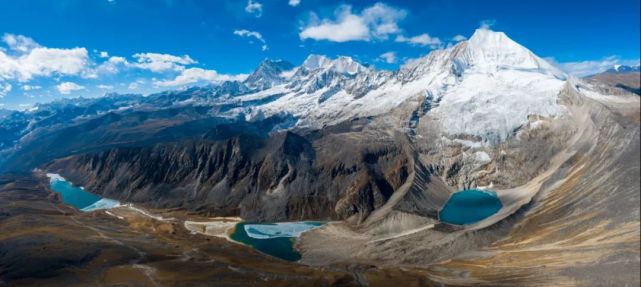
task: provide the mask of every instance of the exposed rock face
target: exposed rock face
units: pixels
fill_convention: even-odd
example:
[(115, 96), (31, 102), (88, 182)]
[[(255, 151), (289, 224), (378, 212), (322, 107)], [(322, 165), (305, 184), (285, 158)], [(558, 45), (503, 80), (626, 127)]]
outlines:
[[(196, 140), (157, 144), (152, 146), (119, 148), (60, 159), (47, 166), (47, 170), (61, 173), (72, 181), (104, 196), (128, 202), (140, 202), (149, 206), (168, 208), (178, 207), (216, 215), (237, 215), (253, 220), (320, 219), (343, 219), (355, 215), (363, 219), (373, 210), (385, 203), (386, 199), (406, 180), (409, 167), (399, 148), (393, 146), (357, 145), (351, 147), (341, 146), (314, 146), (309, 140), (291, 132), (283, 132), (266, 138), (250, 135), (240, 135), (221, 140)], [(318, 153), (324, 153), (322, 159), (318, 159)]]

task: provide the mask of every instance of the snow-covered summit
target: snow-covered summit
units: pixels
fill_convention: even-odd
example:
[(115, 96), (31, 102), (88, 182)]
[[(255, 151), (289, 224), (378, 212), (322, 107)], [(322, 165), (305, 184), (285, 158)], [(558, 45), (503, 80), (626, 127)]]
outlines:
[(251, 88), (260, 89), (260, 90), (270, 88), (276, 85), (281, 84), (288, 78), (283, 74), (293, 69), (295, 67), (290, 63), (283, 60), (278, 60), (264, 59), (255, 71), (249, 76), (247, 78), (244, 83)]
[(331, 63), (331, 60), (327, 57), (323, 55), (310, 54), (307, 58), (306, 58), (301, 66), (302, 69), (309, 70), (315, 70), (320, 69), (325, 67)]
[(613, 68), (611, 68), (605, 71), (607, 73), (621, 73), (638, 72), (641, 70), (639, 65), (635, 66), (621, 65), (614, 65)]
[(323, 55), (310, 55), (306, 59), (301, 66), (302, 70), (309, 72), (310, 71), (316, 71), (320, 70), (331, 71), (336, 73), (354, 75), (366, 69), (363, 65), (356, 61), (352, 58), (347, 56), (340, 56), (333, 60)]
[(526, 48), (509, 38), (505, 33), (492, 31), (488, 29), (477, 29), (471, 38), (461, 45), (466, 45), (458, 54), (454, 55), (456, 64), (460, 65), (464, 69), (468, 68), (483, 69), (487, 71), (499, 69), (515, 69), (528, 70), (555, 76), (560, 79), (564, 79), (567, 77), (564, 73), (536, 55)]
[[(285, 113), (292, 114), (298, 121), (296, 125), (311, 128), (318, 128), (359, 117), (395, 115), (390, 118), (412, 113), (412, 107), (417, 103), (428, 102), (428, 108), (414, 107), (422, 110), (419, 117), (430, 117), (440, 124), (440, 129), (447, 138), (468, 135), (493, 143), (503, 141), (519, 128), (527, 123), (530, 115), (553, 117), (564, 113), (564, 108), (557, 102), (558, 94), (566, 79), (566, 75), (503, 33), (479, 28), (470, 39), (448, 48), (436, 50), (423, 57), (406, 64), (397, 72), (384, 71), (360, 64), (352, 58), (344, 56), (333, 59), (320, 55), (310, 55), (283, 84), (254, 93), (241, 96), (240, 100), (260, 104), (243, 107), (232, 112), (267, 115)], [(398, 129), (406, 129), (411, 124), (395, 121)]]

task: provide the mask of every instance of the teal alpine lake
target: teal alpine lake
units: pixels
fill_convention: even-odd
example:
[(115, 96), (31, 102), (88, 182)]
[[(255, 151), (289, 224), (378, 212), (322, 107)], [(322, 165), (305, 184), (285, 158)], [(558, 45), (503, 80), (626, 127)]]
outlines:
[(101, 209), (106, 209), (118, 206), (119, 202), (115, 200), (107, 199), (86, 191), (82, 188), (73, 185), (68, 181), (59, 175), (55, 174), (46, 174), (50, 179), (50, 185), (53, 191), (60, 194), (63, 203), (70, 205), (82, 211), (86, 212)]
[(294, 222), (272, 223), (252, 223), (244, 222), (236, 224), (234, 232), (229, 236), (233, 240), (249, 246), (265, 254), (289, 261), (297, 261), (301, 259), (301, 254), (295, 250), (294, 245), (297, 238), (304, 232), (321, 226), (324, 222)]
[(501, 202), (495, 192), (472, 189), (457, 192), (452, 195), (439, 213), (439, 220), (446, 223), (460, 225), (475, 223), (493, 215), (502, 208)]

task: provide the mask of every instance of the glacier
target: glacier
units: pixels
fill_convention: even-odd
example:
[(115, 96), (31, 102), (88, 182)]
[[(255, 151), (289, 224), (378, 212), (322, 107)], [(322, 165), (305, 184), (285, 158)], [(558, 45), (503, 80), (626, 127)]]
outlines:
[(428, 97), (440, 104), (432, 110), (446, 136), (453, 137), (464, 135), (476, 136), (492, 144), (503, 141), (517, 129), (528, 122), (528, 117), (532, 115), (551, 117), (563, 115), (566, 111), (557, 101), (557, 96), (567, 78), (565, 74), (508, 37), (503, 33), (479, 28), (470, 39), (448, 48), (434, 51), (426, 56), (408, 63), (395, 72), (381, 71), (362, 65), (350, 58), (342, 56), (332, 60), (324, 56), (310, 55), (286, 83), (265, 90), (236, 97), (239, 101), (254, 101), (276, 95), (282, 95), (272, 101), (268, 101), (261, 105), (241, 108), (231, 111), (248, 115), (255, 114), (266, 116), (282, 113), (290, 113), (298, 119), (296, 126), (314, 129), (355, 118), (375, 116), (392, 113), (408, 100), (420, 101)]

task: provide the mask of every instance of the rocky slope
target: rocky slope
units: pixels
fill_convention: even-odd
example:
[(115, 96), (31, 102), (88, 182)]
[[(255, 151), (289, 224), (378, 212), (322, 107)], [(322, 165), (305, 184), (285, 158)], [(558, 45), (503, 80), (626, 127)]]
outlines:
[(338, 135), (327, 144), (325, 137), (311, 141), (292, 132), (277, 133), (265, 138), (254, 135), (235, 135), (217, 140), (208, 138), (219, 138), (222, 134), (217, 130), (207, 135), (205, 139), (158, 144), (142, 147), (126, 147), (60, 159), (47, 166), (47, 170), (61, 173), (73, 181), (106, 197), (119, 199), (125, 202), (137, 202), (160, 208), (180, 208), (218, 215), (239, 215), (250, 220), (327, 219), (343, 219), (354, 215), (364, 218), (372, 211), (381, 206), (406, 179), (409, 168), (408, 161), (400, 147), (373, 142), (367, 144), (351, 142)]
[(608, 91), (610, 93), (620, 93), (625, 91), (641, 95), (641, 74), (638, 66), (634, 67), (626, 66), (617, 66), (601, 73), (587, 77), (586, 79), (590, 82), (604, 86)]

